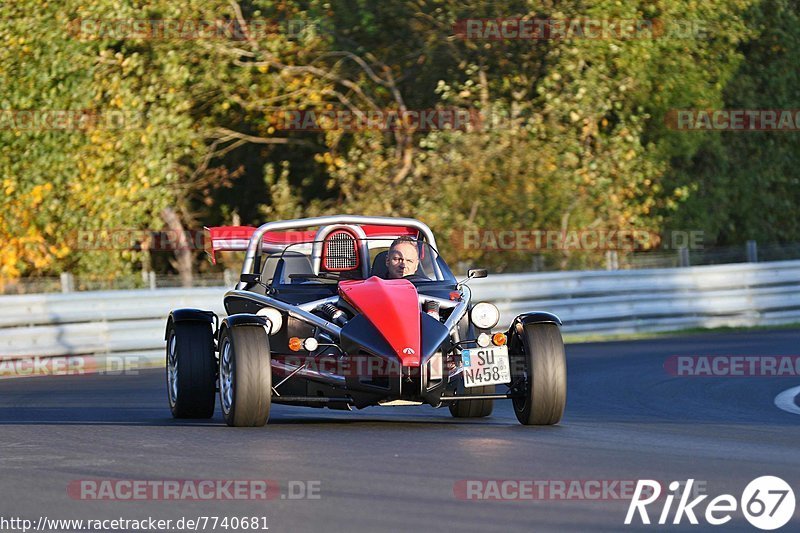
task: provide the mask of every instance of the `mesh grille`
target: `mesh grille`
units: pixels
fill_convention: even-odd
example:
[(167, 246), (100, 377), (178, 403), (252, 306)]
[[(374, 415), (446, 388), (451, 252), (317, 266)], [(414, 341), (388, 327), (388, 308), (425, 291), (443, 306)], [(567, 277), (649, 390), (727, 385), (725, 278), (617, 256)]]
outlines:
[(325, 268), (329, 270), (347, 270), (356, 268), (358, 263), (357, 259), (355, 239), (347, 232), (342, 231), (334, 233), (328, 237), (327, 242), (325, 260)]

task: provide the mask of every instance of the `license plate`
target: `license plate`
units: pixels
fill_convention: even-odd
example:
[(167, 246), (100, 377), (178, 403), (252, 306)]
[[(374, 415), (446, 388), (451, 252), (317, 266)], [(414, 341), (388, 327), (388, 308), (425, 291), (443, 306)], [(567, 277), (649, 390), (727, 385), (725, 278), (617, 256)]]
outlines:
[(465, 387), (471, 387), (510, 383), (511, 379), (508, 351), (507, 346), (495, 346), (486, 348), (466, 349), (462, 351), (463, 377)]

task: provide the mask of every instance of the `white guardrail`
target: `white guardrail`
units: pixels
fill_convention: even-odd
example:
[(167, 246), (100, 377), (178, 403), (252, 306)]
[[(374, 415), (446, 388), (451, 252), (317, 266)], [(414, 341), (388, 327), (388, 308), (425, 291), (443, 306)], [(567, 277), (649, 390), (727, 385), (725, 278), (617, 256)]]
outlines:
[[(516, 314), (534, 310), (552, 311), (562, 319), (565, 333), (606, 334), (661, 331), (700, 327), (773, 325), (800, 322), (800, 260), (768, 263), (750, 263), (670, 269), (607, 271), (578, 271), (547, 273), (491, 275), (486, 279), (471, 281), (475, 301), (482, 300), (494, 302), (501, 309), (501, 325), (506, 326)], [(171, 309), (189, 307), (207, 309), (223, 315), (222, 299), (225, 288), (162, 289), (2, 296), (0, 300), (0, 359), (73, 355), (135, 355), (154, 359), (163, 358), (165, 319)]]

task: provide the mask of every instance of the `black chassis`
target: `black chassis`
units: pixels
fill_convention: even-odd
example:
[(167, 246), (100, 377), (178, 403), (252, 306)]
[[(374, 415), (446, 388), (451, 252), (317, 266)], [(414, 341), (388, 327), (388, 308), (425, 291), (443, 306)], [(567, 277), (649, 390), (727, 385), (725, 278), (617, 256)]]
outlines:
[[(452, 291), (461, 290), (463, 306), (455, 305), (443, 323), (420, 311), (422, 352), (420, 370), (382, 379), (365, 376), (340, 375), (303, 368), (303, 358), (343, 357), (350, 353), (382, 359), (382, 364), (400, 366), (397, 358), (391, 352), (377, 329), (362, 316), (357, 314), (341, 328), (306, 309), (325, 301), (346, 309), (348, 304), (338, 298), (335, 284), (286, 290), (283, 294), (271, 287), (266, 287), (268, 295), (260, 293), (258, 283), (250, 283), (243, 288), (229, 291), (223, 299), (228, 316), (221, 321), (214, 312), (188, 308), (174, 310), (168, 315), (167, 332), (173, 322), (196, 321), (208, 323), (214, 332), (217, 375), (219, 371), (218, 356), (219, 342), (226, 328), (262, 326), (268, 335), (272, 325), (268, 317), (257, 314), (261, 309), (269, 307), (280, 310), (282, 320), (280, 329), (268, 336), (272, 363), (273, 382), (272, 403), (341, 409), (360, 408), (396, 400), (427, 404), (437, 407), (450, 402), (489, 399), (511, 399), (522, 394), (519, 387), (526, 371), (523, 356), (511, 352), (512, 380), (507, 392), (477, 395), (466, 392), (460, 372), (453, 374), (448, 368), (448, 363), (460, 365), (460, 349), (477, 346), (475, 339), (481, 333), (492, 333), (474, 327), (469, 319), (471, 293), (467, 287), (438, 282), (418, 289), (421, 299), (428, 297), (446, 301)], [(516, 334), (521, 334), (524, 325), (537, 323), (562, 325), (558, 317), (548, 312), (530, 312), (515, 317), (506, 333), (509, 340)], [(306, 338), (327, 336), (334, 346), (321, 346), (316, 350), (294, 352), (288, 348), (290, 337)], [(443, 366), (437, 373), (442, 379), (431, 379), (431, 365), (437, 362)]]

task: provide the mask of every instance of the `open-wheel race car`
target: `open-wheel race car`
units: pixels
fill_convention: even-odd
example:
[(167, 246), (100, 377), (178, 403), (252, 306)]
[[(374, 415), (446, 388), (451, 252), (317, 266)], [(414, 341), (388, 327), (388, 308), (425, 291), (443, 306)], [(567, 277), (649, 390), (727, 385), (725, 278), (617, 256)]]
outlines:
[(225, 421), (232, 426), (262, 426), (269, 420), (271, 404), (347, 409), (393, 405), (447, 406), (454, 417), (473, 418), (490, 416), (495, 400), (510, 399), (517, 418), (524, 425), (551, 425), (561, 421), (566, 401), (566, 363), (559, 318), (547, 312), (528, 312), (515, 317), (505, 331), (494, 331), (501, 317), (497, 306), (472, 301), (468, 280), (487, 276), (486, 269), (470, 269), (465, 280), (458, 282), (438, 252), (434, 236), (428, 226), (414, 219), (341, 215), (265, 223), (259, 227), (208, 227), (212, 259), (217, 251), (246, 251), (239, 283), (223, 297), (227, 316), (221, 320), (211, 311), (178, 308), (170, 313), (165, 329), (168, 401), (175, 418), (210, 418), (214, 414), (217, 391)]

